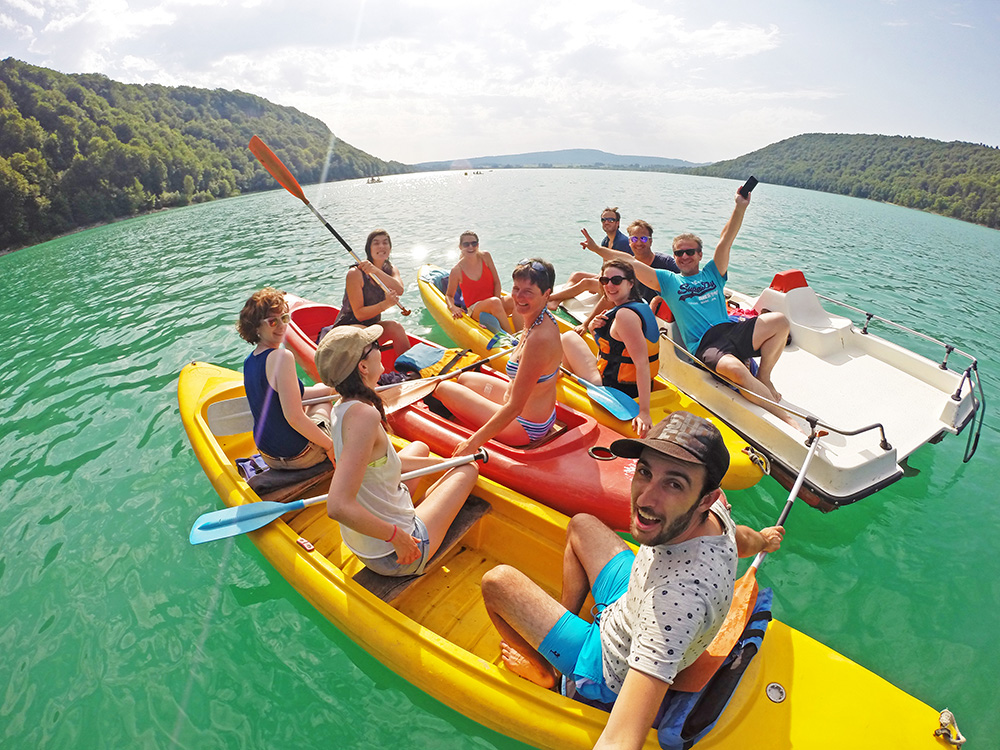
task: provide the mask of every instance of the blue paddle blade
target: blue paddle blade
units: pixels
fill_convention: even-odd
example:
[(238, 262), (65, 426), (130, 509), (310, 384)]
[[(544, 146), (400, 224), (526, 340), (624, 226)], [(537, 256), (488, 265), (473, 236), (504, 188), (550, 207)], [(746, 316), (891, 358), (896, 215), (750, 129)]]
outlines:
[(602, 385), (596, 385), (576, 375), (564, 367), (561, 367), (562, 372), (585, 388), (588, 396), (594, 403), (603, 408), (616, 418), (625, 421), (629, 421), (639, 415), (639, 406), (634, 400), (620, 390)]
[(479, 323), (493, 333), (496, 334), (506, 333), (500, 324), (498, 319), (491, 313), (484, 312), (479, 314)]
[(618, 389), (591, 384), (584, 382), (587, 388), (588, 394), (594, 402), (601, 406), (618, 419), (623, 420), (633, 420), (639, 413), (639, 407), (636, 401)]
[(195, 521), (189, 536), (190, 544), (197, 544), (234, 536), (260, 528), (286, 513), (303, 508), (305, 503), (302, 499), (288, 503), (263, 501), (225, 508), (203, 514)]

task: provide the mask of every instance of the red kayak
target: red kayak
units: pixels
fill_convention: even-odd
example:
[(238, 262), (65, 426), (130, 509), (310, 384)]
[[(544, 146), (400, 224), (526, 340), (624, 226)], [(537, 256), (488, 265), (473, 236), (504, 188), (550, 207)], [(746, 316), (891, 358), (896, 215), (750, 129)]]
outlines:
[[(589, 416), (557, 403), (556, 427), (546, 437), (518, 449), (492, 440), (485, 445), (490, 455), (488, 462), (480, 465), (481, 474), (493, 480), (568, 515), (583, 512), (595, 515), (614, 529), (628, 530), (630, 514), (630, 487), (634, 466), (632, 462), (615, 459), (605, 448), (622, 436)], [(423, 400), (398, 409), (388, 416), (389, 424), (396, 434), (409, 440), (422, 440), (435, 453), (449, 457), (456, 445), (471, 435), (473, 431), (436, 412)], [(318, 333), (336, 319), (338, 307), (312, 302), (287, 293), (292, 318), (285, 341), (298, 363), (313, 380), (320, 382), (314, 362)], [(386, 371), (394, 370), (395, 354), (391, 349), (381, 352)], [(483, 366), (482, 371), (505, 381), (507, 376)], [(442, 347), (411, 335), (410, 342)]]

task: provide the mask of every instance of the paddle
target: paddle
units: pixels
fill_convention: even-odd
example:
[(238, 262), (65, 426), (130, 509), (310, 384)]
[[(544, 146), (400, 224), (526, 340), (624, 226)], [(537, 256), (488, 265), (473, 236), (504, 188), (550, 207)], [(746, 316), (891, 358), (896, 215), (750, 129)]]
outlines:
[[(326, 501), (326, 494), (287, 503), (267, 501), (261, 501), (221, 509), (203, 514), (195, 521), (189, 536), (189, 541), (193, 545), (234, 536), (258, 529), (287, 513), (300, 510)], [(401, 475), (403, 481), (438, 472), (478, 460), (486, 463), (489, 457), (485, 449), (480, 449), (477, 453), (445, 460), (435, 465), (412, 471)]]
[[(747, 571), (735, 584), (733, 597), (729, 611), (723, 624), (708, 648), (690, 665), (678, 674), (671, 685), (671, 689), (687, 692), (696, 692), (702, 689), (732, 650), (740, 638), (753, 611), (758, 592), (757, 571), (767, 553), (762, 551), (756, 555)], [(829, 433), (822, 431), (813, 437), (809, 450), (775, 526), (783, 525), (800, 490), (810, 463), (818, 447), (820, 438)]]
[(510, 347), (447, 373), (420, 380), (405, 381), (400, 384), (393, 384), (398, 386), (391, 396), (383, 399), (386, 413), (389, 414), (419, 401), (432, 392), (441, 381), (456, 377), (462, 373), (475, 368), (512, 351), (514, 347)]
[[(390, 395), (383, 397), (384, 410), (389, 414), (419, 401), (433, 391), (438, 382), (453, 377), (487, 363), (496, 358), (512, 351), (514, 347), (510, 347), (447, 373), (428, 378), (403, 381), (375, 387), (377, 392), (395, 391)], [(211, 433), (219, 437), (253, 431), (253, 419), (246, 397), (242, 396), (211, 403), (205, 413)], [(336, 400), (340, 395), (334, 394), (301, 400), (304, 406)]]
[[(361, 259), (337, 231), (326, 220), (309, 201), (295, 178), (283, 163), (258, 136), (254, 135), (249, 142), (249, 149), (265, 168), (285, 189), (303, 202), (306, 206), (335, 237), (351, 255), (357, 263), (361, 263)], [(390, 291), (382, 281), (374, 276), (370, 276), (388, 295)], [(404, 316), (410, 315), (411, 311), (404, 307), (398, 299), (396, 303)]]
[(623, 392), (612, 387), (594, 384), (574, 374), (564, 366), (560, 365), (560, 370), (565, 374), (585, 388), (590, 399), (603, 408), (619, 420), (629, 421), (639, 415), (639, 407), (636, 401)]

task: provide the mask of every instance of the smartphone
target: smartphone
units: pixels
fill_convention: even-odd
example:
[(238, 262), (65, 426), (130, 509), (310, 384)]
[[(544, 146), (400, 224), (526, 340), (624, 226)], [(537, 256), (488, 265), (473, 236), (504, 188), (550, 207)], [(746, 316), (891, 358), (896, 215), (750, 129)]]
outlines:
[(748, 199), (751, 192), (758, 183), (758, 180), (752, 174), (743, 185), (738, 190), (741, 196)]

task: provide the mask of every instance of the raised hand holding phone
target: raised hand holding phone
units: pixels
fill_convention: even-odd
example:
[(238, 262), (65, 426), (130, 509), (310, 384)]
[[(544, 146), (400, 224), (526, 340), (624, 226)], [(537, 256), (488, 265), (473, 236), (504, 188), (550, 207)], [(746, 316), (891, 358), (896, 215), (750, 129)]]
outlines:
[(751, 192), (758, 183), (758, 180), (752, 174), (743, 185), (738, 190), (739, 194), (745, 198), (749, 198)]

